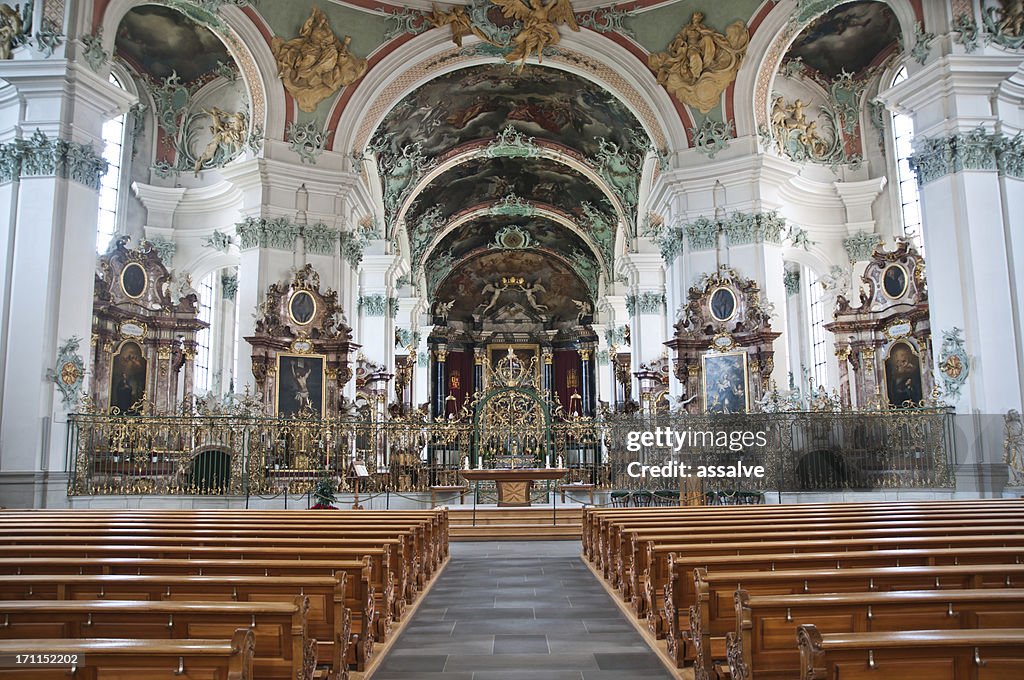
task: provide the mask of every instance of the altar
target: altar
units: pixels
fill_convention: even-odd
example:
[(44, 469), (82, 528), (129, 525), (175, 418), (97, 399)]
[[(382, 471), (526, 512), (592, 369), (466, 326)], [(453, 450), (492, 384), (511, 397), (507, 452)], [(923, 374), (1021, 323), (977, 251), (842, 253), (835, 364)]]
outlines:
[(462, 469), (460, 473), (468, 482), (495, 481), (498, 493), (498, 507), (527, 507), (531, 505), (531, 491), (535, 481), (555, 480), (560, 479), (567, 475), (570, 470), (563, 468), (507, 468), (503, 469)]

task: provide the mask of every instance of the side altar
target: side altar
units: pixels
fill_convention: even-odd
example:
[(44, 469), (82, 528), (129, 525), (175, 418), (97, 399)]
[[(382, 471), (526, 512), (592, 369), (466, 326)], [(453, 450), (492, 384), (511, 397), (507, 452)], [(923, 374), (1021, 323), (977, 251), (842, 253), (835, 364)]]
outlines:
[(566, 476), (571, 470), (564, 468), (506, 468), (504, 469), (469, 469), (460, 471), (461, 476), (470, 482), (493, 481), (497, 487), (499, 507), (527, 507), (531, 505), (531, 494), (534, 481), (548, 481), (560, 479)]

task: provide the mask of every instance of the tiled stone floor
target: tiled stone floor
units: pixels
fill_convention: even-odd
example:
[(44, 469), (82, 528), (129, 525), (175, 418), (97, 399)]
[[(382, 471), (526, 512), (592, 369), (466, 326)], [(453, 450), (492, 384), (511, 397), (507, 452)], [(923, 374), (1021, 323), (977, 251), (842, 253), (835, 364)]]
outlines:
[(579, 543), (574, 541), (451, 543), (451, 561), (371, 680), (672, 680), (659, 661), (581, 561)]

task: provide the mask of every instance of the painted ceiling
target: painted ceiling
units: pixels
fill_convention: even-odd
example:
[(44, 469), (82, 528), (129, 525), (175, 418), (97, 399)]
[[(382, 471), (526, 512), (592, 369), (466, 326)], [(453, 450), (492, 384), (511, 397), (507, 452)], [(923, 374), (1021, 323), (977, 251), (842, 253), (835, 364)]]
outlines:
[(407, 224), (416, 224), (426, 211), (436, 205), (442, 206), (442, 214), (450, 216), (472, 206), (499, 200), (511, 194), (523, 199), (550, 205), (583, 219), (581, 204), (585, 202), (600, 210), (614, 223), (615, 219), (614, 209), (601, 189), (580, 173), (554, 160), (500, 157), (496, 158), (476, 158), (456, 166), (439, 175), (419, 195), (406, 217)]
[[(449, 318), (464, 321), (472, 321), (473, 311), (482, 312), (491, 301), (495, 285), (500, 286), (501, 277), (523, 277), (528, 286), (538, 286), (534, 298), (536, 302), (549, 308), (544, 314), (550, 316), (554, 322), (575, 320), (579, 308), (572, 301), (593, 299), (581, 278), (562, 261), (550, 255), (530, 250), (511, 251), (493, 251), (463, 260), (441, 284), (433, 298), (440, 301), (456, 300)], [(499, 296), (496, 303), (486, 314), (487, 318), (510, 316), (525, 318), (521, 310), (533, 311), (524, 292), (519, 287), (511, 287)]]
[(788, 53), (788, 58), (801, 58), (803, 63), (832, 80), (843, 71), (858, 74), (869, 66), (881, 52), (898, 40), (900, 29), (898, 20), (889, 6), (880, 2), (864, 1), (842, 5), (821, 16), (805, 28), (795, 40)]
[(467, 223), (453, 230), (442, 239), (426, 263), (428, 289), (432, 290), (436, 285), (460, 260), (481, 253), (491, 252), (511, 254), (525, 250), (556, 255), (570, 264), (586, 285), (591, 300), (596, 296), (600, 267), (594, 253), (581, 237), (564, 226), (545, 218), (516, 216), (486, 216)]
[(154, 5), (142, 5), (131, 10), (124, 16), (118, 28), (115, 43), (116, 54), (134, 66), (139, 72), (157, 79), (163, 79), (176, 72), (183, 83), (187, 84), (195, 81), (218, 68), (218, 61), (229, 65), (233, 60), (223, 43), (207, 28), (171, 8)]
[(639, 122), (621, 101), (591, 81), (565, 71), (528, 64), (521, 70), (510, 69), (507, 64), (488, 64), (450, 72), (428, 82), (401, 100), (389, 113), (376, 133), (377, 139), (387, 139), (395, 153), (410, 143), (419, 142), (425, 155), (431, 158), (465, 142), (492, 138), (510, 124), (526, 136), (561, 143), (588, 157), (598, 156), (600, 137), (612, 142), (628, 153), (644, 153), (649, 142)]

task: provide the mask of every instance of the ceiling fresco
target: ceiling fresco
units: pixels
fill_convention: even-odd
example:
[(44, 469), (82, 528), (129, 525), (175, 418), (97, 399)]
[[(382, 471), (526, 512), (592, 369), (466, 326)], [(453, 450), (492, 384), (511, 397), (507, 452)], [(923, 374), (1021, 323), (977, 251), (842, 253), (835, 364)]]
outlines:
[(425, 270), (429, 291), (433, 290), (438, 282), (445, 277), (459, 260), (483, 252), (490, 252), (512, 254), (523, 250), (555, 253), (565, 260), (584, 282), (592, 297), (596, 296), (600, 272), (600, 266), (593, 252), (580, 236), (561, 225), (545, 218), (514, 216), (487, 216), (467, 223), (455, 229), (444, 237), (431, 254), (426, 263)]
[(613, 142), (627, 152), (645, 153), (649, 140), (636, 118), (617, 98), (593, 82), (565, 71), (530, 64), (517, 71), (504, 64), (489, 64), (455, 71), (441, 76), (423, 85), (400, 101), (388, 114), (375, 135), (376, 140), (386, 139), (395, 153), (410, 143), (419, 142), (425, 155), (431, 158), (465, 142), (492, 138), (509, 124), (527, 136), (561, 143), (589, 157), (595, 157), (599, 151), (599, 137)]
[(845, 71), (856, 75), (868, 67), (883, 50), (897, 41), (900, 34), (899, 22), (889, 6), (879, 2), (864, 1), (840, 6), (821, 16), (804, 29), (793, 43), (788, 53), (787, 58), (800, 58), (804, 63), (830, 79)]
[[(449, 318), (464, 321), (472, 321), (472, 314), (477, 313), (491, 319), (519, 315), (544, 315), (556, 322), (575, 320), (579, 310), (573, 300), (590, 301), (592, 297), (581, 279), (564, 262), (550, 255), (528, 250), (496, 251), (463, 260), (441, 284), (434, 298), (440, 301), (456, 300)], [(503, 286), (502, 277), (523, 277), (524, 285), (510, 285), (495, 295)], [(534, 305), (524, 288), (531, 291)]]
[(584, 175), (562, 164), (550, 159), (494, 158), (475, 158), (452, 168), (438, 176), (417, 196), (415, 204), (406, 215), (406, 224), (415, 224), (427, 210), (436, 205), (442, 206), (442, 214), (449, 216), (470, 207), (501, 199), (511, 194), (535, 202), (549, 204), (568, 213), (582, 216), (579, 204), (586, 202), (600, 210), (611, 220), (615, 221), (615, 211), (605, 194)]
[(219, 62), (230, 64), (233, 60), (223, 43), (208, 29), (174, 9), (155, 5), (143, 5), (132, 9), (123, 18), (118, 28), (115, 43), (116, 54), (134, 66), (140, 73), (147, 74), (155, 79), (163, 79), (176, 72), (182, 83), (188, 84), (217, 69)]

